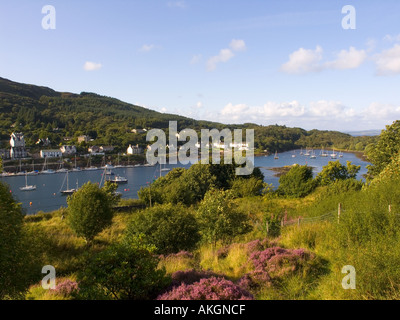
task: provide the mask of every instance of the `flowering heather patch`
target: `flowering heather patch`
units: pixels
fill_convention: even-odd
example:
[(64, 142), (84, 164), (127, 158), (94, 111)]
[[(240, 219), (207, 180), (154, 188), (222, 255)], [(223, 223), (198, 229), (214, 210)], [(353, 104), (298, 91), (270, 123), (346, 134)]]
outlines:
[(308, 264), (310, 260), (314, 259), (314, 255), (307, 252), (303, 249), (286, 249), (279, 247), (273, 247), (260, 251), (255, 250), (260, 247), (260, 243), (254, 241), (247, 244), (253, 251), (249, 257), (249, 263), (252, 263), (254, 267), (254, 271), (246, 274), (238, 281), (238, 285), (245, 290), (252, 291), (256, 290), (262, 286), (268, 286), (272, 285), (273, 279), (288, 275), (302, 269), (311, 268)]
[(67, 279), (56, 285), (56, 289), (50, 291), (54, 294), (56, 294), (65, 297), (72, 295), (74, 293), (78, 293), (79, 291), (79, 287), (77, 282), (69, 279)]
[(190, 285), (182, 284), (178, 287), (173, 288), (172, 290), (161, 295), (156, 300), (254, 300), (253, 296), (245, 290), (236, 285), (232, 282), (223, 278), (212, 277), (207, 279), (203, 279)]
[(172, 274), (172, 283), (171, 287), (176, 287), (182, 284), (190, 285), (201, 280), (202, 279), (207, 279), (213, 277), (219, 277), (223, 278), (222, 276), (215, 273), (211, 271), (199, 271), (192, 269), (191, 270), (183, 271), (178, 271)]

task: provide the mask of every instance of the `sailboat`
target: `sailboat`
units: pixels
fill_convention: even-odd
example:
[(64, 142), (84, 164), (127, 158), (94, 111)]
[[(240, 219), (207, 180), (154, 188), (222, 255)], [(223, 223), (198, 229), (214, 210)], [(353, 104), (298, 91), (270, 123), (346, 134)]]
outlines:
[(316, 156), (314, 151), (312, 148), (310, 159), (316, 159)]
[(295, 151), (293, 151), (292, 158), (295, 158), (296, 156)]
[(341, 158), (343, 158), (343, 153), (344, 152), (340, 151), (339, 156)]
[(277, 151), (275, 153), (274, 159), (279, 159), (279, 157)]
[(61, 173), (68, 172), (68, 169), (64, 168), (64, 165), (63, 160), (61, 157), (59, 169), (55, 171), (58, 173)]
[(18, 176), (25, 175), (25, 171), (22, 171), (22, 163), (20, 159), (19, 161), (19, 172), (18, 172), (14, 175)]
[(306, 149), (306, 153), (303, 155), (307, 156), (310, 156), (310, 153), (308, 149)]
[(83, 170), (90, 171), (94, 171), (100, 169), (96, 167), (91, 165), (91, 156), (89, 156), (88, 164), (86, 168)]
[(36, 185), (28, 185), (27, 180), (27, 174), (25, 174), (25, 186), (23, 187), (18, 188), (22, 191), (31, 191), (36, 190)]
[[(64, 179), (63, 184), (60, 190), (60, 194), (61, 193), (64, 195), (70, 195), (77, 191), (78, 187), (78, 180), (77, 183), (77, 187), (76, 189), (72, 188), (70, 190), (69, 185), (69, 173), (67, 170), (66, 175), (66, 177)], [(67, 181), (67, 188), (64, 190), (62, 190), (63, 186), (64, 188), (65, 180)]]
[(320, 156), (323, 157), (327, 157), (328, 155), (329, 154), (325, 153), (323, 146), (322, 149)]
[(54, 174), (55, 172), (55, 171), (51, 169), (47, 169), (47, 158), (46, 156), (44, 163), (43, 168), (41, 172), (43, 174)]
[(333, 148), (332, 154), (329, 156), (333, 159), (336, 159), (337, 158), (337, 154), (336, 154), (334, 149)]
[(35, 171), (34, 164), (34, 160), (32, 163), (32, 171), (26, 173), (29, 175), (38, 175), (38, 171), (36, 169)]
[(80, 167), (77, 167), (77, 162), (76, 153), (75, 156), (75, 164), (73, 169), (71, 170), (74, 172), (81, 172), (82, 171)]
[(300, 155), (304, 155), (302, 148), (301, 147)]

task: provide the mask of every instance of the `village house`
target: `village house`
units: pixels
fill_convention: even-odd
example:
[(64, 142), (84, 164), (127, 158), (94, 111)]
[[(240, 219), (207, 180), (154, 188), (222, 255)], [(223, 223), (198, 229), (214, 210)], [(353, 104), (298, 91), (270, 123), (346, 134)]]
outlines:
[(130, 155), (139, 154), (143, 153), (143, 149), (137, 144), (136, 146), (129, 145), (128, 149), (127, 150), (127, 154)]
[(78, 139), (78, 143), (83, 143), (83, 142), (87, 143), (91, 141), (91, 138), (89, 136), (83, 135), (81, 136), (79, 136)]
[(96, 146), (92, 146), (88, 148), (88, 152), (93, 154), (94, 153), (99, 153), (100, 151), (100, 147)]
[(114, 151), (114, 147), (112, 146), (101, 146), (100, 148), (100, 152), (101, 152), (105, 153)]
[(63, 155), (68, 155), (66, 156), (76, 154), (77, 150), (75, 146), (74, 146), (65, 145), (61, 147), (60, 150), (61, 151)]
[(27, 156), (27, 152), (25, 146), (25, 142), (24, 137), (22, 133), (11, 133), (10, 144), (11, 147), (10, 154), (11, 159), (19, 159), (26, 158)]
[(62, 153), (61, 150), (53, 149), (55, 150), (41, 150), (40, 153), (40, 157), (43, 158), (60, 158), (62, 157)]

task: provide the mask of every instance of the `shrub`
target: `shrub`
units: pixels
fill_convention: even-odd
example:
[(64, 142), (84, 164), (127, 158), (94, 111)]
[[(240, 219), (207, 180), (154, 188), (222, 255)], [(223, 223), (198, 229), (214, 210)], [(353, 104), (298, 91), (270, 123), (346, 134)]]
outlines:
[(143, 240), (148, 244), (154, 245), (157, 249), (157, 253), (169, 254), (178, 252), (182, 250), (191, 250), (195, 248), (200, 238), (199, 227), (194, 215), (187, 211), (189, 210), (181, 205), (163, 204), (165, 205), (157, 205), (142, 212), (134, 216), (127, 229), (126, 238), (129, 242), (130, 237), (140, 234), (144, 236)]
[(23, 226), (23, 214), (20, 204), (16, 203), (6, 184), (0, 183), (0, 299), (7, 298), (19, 298), (23, 296), (31, 283), (41, 277), (41, 263), (39, 253), (36, 249), (36, 240), (32, 236), (28, 229)]
[(296, 165), (291, 168), (288, 173), (280, 177), (279, 182), (279, 186), (277, 190), (278, 194), (285, 195), (291, 197), (303, 197), (307, 195), (312, 192), (315, 187), (315, 183), (313, 181), (313, 175), (312, 168), (307, 166), (302, 166)]
[(214, 189), (207, 192), (203, 200), (200, 204), (197, 213), (197, 217), (200, 224), (200, 231), (205, 241), (215, 245), (217, 241), (221, 240), (225, 242), (232, 239), (236, 236), (248, 233), (251, 229), (248, 216), (236, 210), (229, 191), (216, 190)]
[(264, 181), (253, 177), (247, 179), (243, 178), (239, 178), (234, 180), (232, 184), (232, 193), (234, 197), (238, 197), (241, 198), (251, 196), (257, 196), (261, 195), (261, 192), (264, 187)]
[(253, 296), (245, 290), (236, 285), (232, 282), (223, 278), (210, 277), (212, 278), (201, 279), (201, 280), (190, 285), (182, 284), (178, 287), (173, 288), (172, 290), (159, 296), (157, 300), (253, 300)]
[(88, 259), (86, 263), (82, 268), (78, 275), (78, 279), (80, 288), (79, 296), (84, 299), (105, 299), (128, 300), (143, 300), (152, 299), (156, 297), (158, 293), (170, 283), (170, 279), (165, 276), (165, 269), (157, 269), (159, 260), (152, 254), (152, 249), (138, 242), (131, 242), (129, 245), (125, 243), (113, 245), (105, 250)]
[(71, 228), (76, 234), (78, 236), (84, 237), (86, 241), (92, 241), (94, 237), (112, 222), (113, 214), (111, 207), (112, 201), (108, 193), (104, 190), (100, 189), (98, 185), (89, 182), (84, 185), (75, 193), (67, 199), (68, 207), (68, 223)]
[(361, 167), (361, 166), (352, 165), (350, 161), (348, 161), (346, 166), (342, 165), (339, 160), (337, 161), (331, 161), (325, 166), (323, 168), (316, 178), (316, 181), (321, 185), (329, 185), (339, 180), (355, 179)]

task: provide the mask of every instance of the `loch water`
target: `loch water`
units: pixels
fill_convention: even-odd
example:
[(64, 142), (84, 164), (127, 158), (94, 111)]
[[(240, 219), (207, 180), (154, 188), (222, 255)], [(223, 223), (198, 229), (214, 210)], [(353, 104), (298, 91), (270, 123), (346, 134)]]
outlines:
[[(36, 185), (36, 190), (32, 191), (22, 191), (18, 188), (25, 186), (25, 176), (18, 176), (0, 177), (0, 181), (8, 184), (15, 199), (22, 204), (22, 206), (27, 214), (33, 214), (39, 211), (48, 212), (55, 210), (63, 206), (67, 207), (66, 196), (60, 193), (61, 189), (66, 189), (66, 173), (57, 173), (53, 174), (40, 174), (27, 177), (29, 185)], [(275, 159), (274, 155), (264, 156), (258, 156), (254, 158), (255, 166), (260, 168), (265, 177), (265, 182), (272, 184), (276, 188), (279, 184), (279, 178), (271, 168), (290, 166), (295, 164), (312, 166), (314, 175), (318, 174), (329, 161), (340, 161), (344, 166), (348, 160), (353, 164), (360, 165), (361, 169), (357, 178), (360, 180), (367, 171), (366, 167), (369, 163), (359, 158), (353, 153), (344, 152), (342, 158), (333, 159), (329, 156), (331, 152), (328, 153), (328, 157), (319, 157), (320, 150), (314, 150), (317, 157), (313, 160), (308, 156), (301, 155), (300, 150), (278, 153), (279, 159)], [(136, 167), (128, 167), (114, 168), (112, 173), (128, 178), (128, 183), (118, 185), (118, 192), (121, 192), (123, 198), (127, 198), (138, 199), (137, 192), (141, 189), (160, 176), (160, 167), (158, 166), (138, 166)], [(68, 178), (69, 188), (74, 188), (82, 186), (85, 182), (101, 183), (104, 175), (105, 171), (101, 170), (89, 171), (84, 170), (77, 172), (68, 172)], [(166, 164), (164, 168), (171, 169), (177, 167), (182, 167), (187, 168), (191, 165), (172, 165)], [(169, 171), (162, 171), (161, 175), (165, 175)]]

